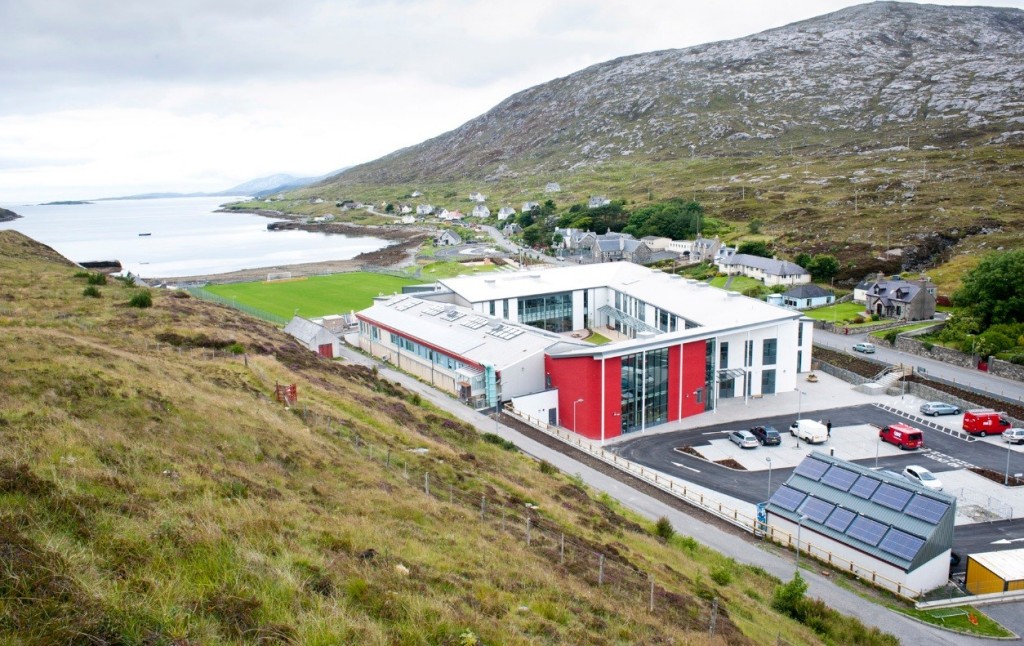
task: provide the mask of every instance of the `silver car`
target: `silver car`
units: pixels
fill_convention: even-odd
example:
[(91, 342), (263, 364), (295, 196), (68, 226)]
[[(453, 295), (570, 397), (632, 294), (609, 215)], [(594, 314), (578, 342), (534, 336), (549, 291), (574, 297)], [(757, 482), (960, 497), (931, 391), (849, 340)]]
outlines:
[(1009, 443), (1024, 444), (1024, 428), (1010, 428), (1003, 432), (1002, 436), (1005, 441)]
[(928, 416), (947, 415), (956, 415), (961, 414), (962, 409), (953, 405), (941, 402), (927, 402), (920, 407), (920, 412), (924, 415)]
[(759, 439), (747, 430), (740, 430), (738, 431), (734, 431), (729, 434), (729, 440), (731, 441), (741, 448), (757, 448), (759, 445)]

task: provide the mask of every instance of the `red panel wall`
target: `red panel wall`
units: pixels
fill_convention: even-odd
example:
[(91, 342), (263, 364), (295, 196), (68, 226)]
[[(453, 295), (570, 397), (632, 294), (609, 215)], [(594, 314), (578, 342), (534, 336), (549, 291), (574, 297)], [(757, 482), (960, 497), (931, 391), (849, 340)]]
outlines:
[(682, 418), (702, 413), (705, 409), (703, 401), (706, 401), (707, 393), (704, 393), (704, 399), (699, 403), (694, 393), (699, 389), (705, 388), (706, 341), (698, 341), (685, 344), (683, 348), (683, 403)]
[[(546, 371), (551, 380), (551, 386), (559, 390), (559, 420), (561, 425), (590, 439), (601, 439), (601, 420), (603, 415), (605, 422), (605, 438), (616, 437), (622, 433), (620, 419), (616, 414), (620, 408), (621, 395), (620, 374), (621, 363), (619, 359), (605, 359), (605, 394), (603, 406), (601, 400), (601, 379), (602, 361), (591, 357), (554, 358), (549, 356), (545, 360)], [(574, 402), (582, 398), (583, 402), (575, 405), (575, 413), (578, 419), (574, 420)]]

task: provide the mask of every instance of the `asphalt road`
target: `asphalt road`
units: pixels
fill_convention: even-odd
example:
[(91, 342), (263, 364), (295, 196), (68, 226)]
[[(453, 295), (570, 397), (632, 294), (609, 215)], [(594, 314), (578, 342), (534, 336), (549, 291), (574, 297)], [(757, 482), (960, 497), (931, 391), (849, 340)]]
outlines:
[[(771, 471), (744, 471), (727, 468), (675, 450), (678, 446), (689, 445), (697, 447), (714, 439), (723, 438), (728, 431), (749, 428), (755, 425), (772, 425), (781, 432), (784, 444), (796, 441), (787, 433), (794, 416), (789, 415), (713, 425), (694, 429), (644, 436), (606, 448), (637, 463), (715, 490), (732, 497), (752, 503), (764, 501), (769, 497), (769, 476), (772, 492), (792, 475), (793, 468), (776, 468)], [(923, 458), (915, 460), (936, 473), (973, 466), (980, 466), (1002, 472), (1006, 464), (1007, 449), (985, 442), (964, 440), (929, 428), (925, 433), (925, 452), (909, 452), (876, 460), (878, 467), (900, 472), (914, 454)], [(1024, 518), (1005, 521), (958, 526), (954, 532), (954, 550), (961, 554), (1024, 547)], [(843, 432), (840, 427), (869, 423), (881, 426), (908, 420), (869, 405), (814, 412), (814, 418), (831, 419), (834, 427), (833, 435)], [(876, 466), (875, 458), (853, 460), (868, 467)], [(773, 446), (754, 449), (770, 457)], [(827, 442), (814, 448), (828, 453), (830, 446)], [(998, 543), (1016, 539), (1021, 542)]]
[(844, 352), (890, 365), (904, 364), (914, 366), (915, 370), (922, 367), (926, 375), (948, 381), (963, 386), (1020, 402), (1024, 402), (1024, 383), (996, 376), (974, 369), (968, 369), (878, 345), (874, 354), (866, 355), (853, 352), (852, 348), (857, 342), (870, 341), (865, 333), (845, 335), (831, 333), (818, 329), (814, 329), (814, 343), (827, 348)]

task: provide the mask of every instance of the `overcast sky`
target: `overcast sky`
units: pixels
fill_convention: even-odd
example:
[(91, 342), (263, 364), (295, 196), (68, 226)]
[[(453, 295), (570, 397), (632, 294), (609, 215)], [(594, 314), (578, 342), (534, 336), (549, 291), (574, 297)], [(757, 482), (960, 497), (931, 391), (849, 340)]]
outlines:
[[(0, 204), (92, 198), (156, 191), (216, 191), (268, 174), (316, 175), (372, 159), (443, 133), (482, 113), (514, 92), (619, 56), (740, 37), (859, 3), (845, 0), (381, 0), (40, 0), (0, 0), (0, 23), (4, 28), (0, 59)], [(1024, 7), (1024, 0), (944, 3)]]

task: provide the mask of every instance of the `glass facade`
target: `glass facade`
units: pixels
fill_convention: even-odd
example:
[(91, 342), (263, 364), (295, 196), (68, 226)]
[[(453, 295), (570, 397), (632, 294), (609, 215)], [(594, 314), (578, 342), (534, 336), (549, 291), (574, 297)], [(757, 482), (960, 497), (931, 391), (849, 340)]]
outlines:
[(438, 367), (454, 371), (466, 366), (466, 364), (451, 357), (406, 338), (400, 336), (394, 333), (390, 333), (390, 342), (396, 347), (418, 356), (431, 362)]
[(573, 331), (573, 323), (572, 296), (571, 292), (559, 293), (521, 299), (519, 303), (518, 317), (520, 322), (538, 328), (557, 333)]
[(775, 394), (775, 383), (776, 371), (773, 369), (766, 369), (762, 371), (761, 386), (761, 390), (762, 394)]
[(767, 339), (763, 341), (762, 365), (775, 365), (777, 362), (777, 339)]
[(622, 391), (621, 412), (622, 432), (626, 433), (638, 430), (668, 421), (668, 348), (662, 348), (622, 357), (621, 372), (621, 387)]
[(713, 410), (715, 406), (715, 399), (714, 395), (715, 391), (716, 373), (716, 366), (714, 361), (716, 350), (716, 343), (715, 339), (709, 339), (705, 341), (706, 351), (705, 366), (704, 406), (706, 411)]

